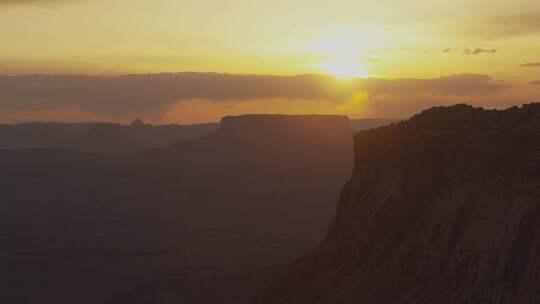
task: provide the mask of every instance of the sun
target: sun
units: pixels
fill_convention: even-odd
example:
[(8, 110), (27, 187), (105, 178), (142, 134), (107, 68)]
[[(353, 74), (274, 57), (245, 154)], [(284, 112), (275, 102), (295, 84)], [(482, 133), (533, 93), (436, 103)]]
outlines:
[(358, 60), (341, 58), (343, 59), (338, 59), (329, 61), (321, 65), (321, 69), (326, 73), (333, 75), (337, 77), (345, 79), (356, 78), (366, 78), (370, 76), (365, 66), (361, 64)]

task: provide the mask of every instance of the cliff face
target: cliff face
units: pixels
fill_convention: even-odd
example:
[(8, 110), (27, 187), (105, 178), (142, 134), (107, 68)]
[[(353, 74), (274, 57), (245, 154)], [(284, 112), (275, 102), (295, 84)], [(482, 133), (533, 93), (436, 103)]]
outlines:
[(350, 146), (352, 131), (349, 120), (346, 116), (322, 115), (244, 115), (231, 117), (233, 116), (224, 117), (220, 123), (220, 127), (214, 135), (214, 137), (223, 138), (229, 142), (240, 143), (246, 143), (250, 145), (263, 146), (268, 150), (272, 150), (276, 152), (290, 150), (288, 149), (304, 150), (310, 146), (317, 147), (317, 150), (326, 149), (333, 149), (337, 150), (342, 149), (344, 145)]
[(353, 174), (341, 193), (336, 215), (331, 224), (326, 238), (313, 254), (297, 261), (292, 269), (280, 278), (264, 297), (264, 303), (443, 303), (538, 303), (540, 299), (540, 103), (500, 111), (489, 111), (464, 105), (430, 109), (405, 122), (355, 134), (355, 162)]
[(269, 166), (275, 168), (287, 168), (293, 170), (309, 168), (316, 170), (329, 170), (349, 174), (352, 161), (352, 137), (353, 131), (346, 116), (322, 115), (243, 115), (234, 117), (230, 116), (223, 118), (218, 129), (206, 137), (187, 142), (181, 142), (161, 151), (167, 156), (152, 157), (158, 159), (188, 160), (192, 164), (201, 160), (205, 162), (211, 161), (226, 165), (231, 168), (237, 164), (244, 164), (252, 166)]

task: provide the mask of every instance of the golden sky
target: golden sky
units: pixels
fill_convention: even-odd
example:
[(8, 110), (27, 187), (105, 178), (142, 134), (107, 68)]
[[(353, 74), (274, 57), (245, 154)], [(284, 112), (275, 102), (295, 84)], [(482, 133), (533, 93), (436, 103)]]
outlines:
[[(120, 75), (186, 71), (270, 75), (329, 74), (344, 78), (369, 77), (380, 79), (433, 79), (450, 75), (474, 74), (490, 76), (493, 82), (502, 81), (522, 88), (520, 93), (507, 99), (515, 103), (527, 92), (536, 91), (540, 86), (531, 84), (540, 80), (540, 0), (379, 0), (375, 1), (357, 0), (229, 0), (23, 0), (0, 0), (0, 75), (47, 74)], [(174, 121), (169, 114), (166, 119)]]

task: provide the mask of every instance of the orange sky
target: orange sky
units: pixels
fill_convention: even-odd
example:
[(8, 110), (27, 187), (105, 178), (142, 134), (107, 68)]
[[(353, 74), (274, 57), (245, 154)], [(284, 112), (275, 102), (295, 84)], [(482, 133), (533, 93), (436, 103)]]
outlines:
[[(426, 105), (464, 101), (492, 107), (540, 100), (540, 85), (533, 84), (540, 80), (540, 3), (536, 0), (408, 0), (381, 0), (377, 1), (347, 0), (329, 1), (315, 0), (286, 0), (264, 1), (259, 0), (207, 1), (183, 0), (0, 0), (0, 75), (51, 74), (118, 75), (189, 71), (269, 75), (332, 74), (345, 82), (354, 77), (396, 80), (405, 78), (429, 80), (447, 76), (472, 74), (489, 76), (494, 83), (504, 83), (510, 86), (503, 91), (463, 94), (457, 91), (451, 96), (435, 96), (429, 92), (405, 92)], [(356, 95), (347, 96), (340, 100), (329, 100), (316, 96), (312, 99), (268, 98), (264, 96), (249, 101), (241, 98), (218, 103), (201, 96), (179, 105), (171, 105), (157, 113), (126, 110), (112, 113), (95, 111), (77, 102), (82, 97), (73, 95), (47, 108), (13, 105), (21, 102), (16, 93), (0, 95), (0, 122), (17, 121), (30, 119), (71, 120), (97, 119), (121, 121), (130, 119), (132, 115), (142, 115), (155, 122), (193, 122), (215, 118), (223, 114), (252, 112), (337, 113), (355, 116), (385, 116), (408, 115), (417, 110), (418, 101), (407, 110), (407, 104), (392, 105), (401, 111), (376, 105), (368, 88), (353, 93), (365, 94), (364, 101), (354, 101)], [(387, 96), (407, 102), (393, 92)], [(384, 105), (382, 94), (377, 92), (377, 101)]]

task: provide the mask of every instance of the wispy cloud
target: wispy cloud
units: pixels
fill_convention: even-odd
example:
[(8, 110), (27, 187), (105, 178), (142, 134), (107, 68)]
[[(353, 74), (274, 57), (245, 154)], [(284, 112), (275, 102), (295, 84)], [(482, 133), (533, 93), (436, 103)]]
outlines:
[(470, 55), (491, 54), (496, 53), (499, 51), (497, 49), (493, 49), (473, 48), (475, 49), (468, 48), (460, 50), (461, 49), (454, 49), (448, 48), (441, 51), (445, 54), (454, 54), (459, 53), (465, 55)]
[(484, 54), (482, 53), (491, 54), (496, 53), (499, 51), (496, 49), (481, 49), (483, 48), (470, 49), (468, 48), (463, 50), (463, 54), (466, 55), (475, 55)]
[(531, 84), (536, 85), (540, 85), (540, 80), (536, 81), (531, 82)]
[(519, 67), (531, 67), (536, 68), (536, 67), (540, 68), (540, 62), (528, 62), (530, 63), (525, 63), (518, 66)]
[(370, 62), (378, 62), (382, 61), (382, 58), (360, 58), (361, 61)]

